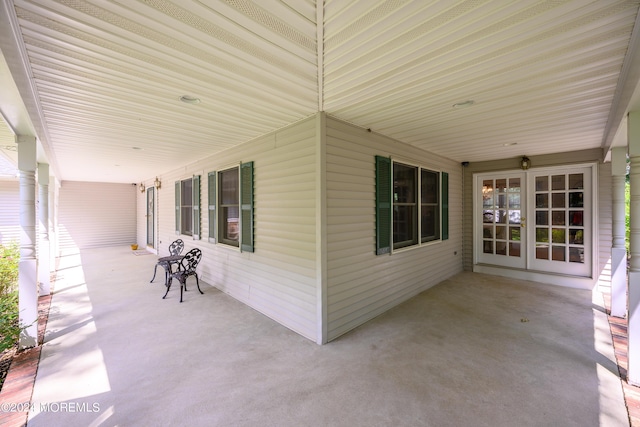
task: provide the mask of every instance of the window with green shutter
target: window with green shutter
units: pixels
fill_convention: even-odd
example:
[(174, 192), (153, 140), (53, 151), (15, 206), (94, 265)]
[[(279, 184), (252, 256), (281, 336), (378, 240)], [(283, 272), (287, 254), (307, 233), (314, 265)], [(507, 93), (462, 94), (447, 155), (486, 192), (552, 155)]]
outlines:
[(175, 182), (175, 222), (176, 234), (190, 235), (195, 239), (200, 239), (200, 176), (195, 175), (191, 178)]
[(440, 239), (440, 211), (439, 207), (440, 201), (440, 187), (439, 189), (440, 173), (425, 169), (421, 169), (421, 182), (420, 186), (421, 198), (421, 242), (424, 243)]
[(218, 172), (218, 241), (224, 244), (239, 247), (239, 240), (240, 236), (239, 231), (239, 204), (239, 167), (235, 167)]
[(208, 237), (210, 242), (215, 243), (216, 241), (216, 171), (208, 173), (208, 222), (209, 232)]
[(376, 254), (387, 254), (394, 250), (419, 246), (435, 241), (448, 239), (448, 174), (405, 163), (395, 162), (388, 157), (376, 156)]
[[(248, 162), (232, 168), (209, 174), (210, 200), (216, 200), (216, 205), (209, 204), (210, 224), (218, 222), (216, 232), (210, 228), (210, 240), (213, 235), (216, 242), (238, 247), (243, 251), (254, 252), (254, 191), (253, 162)], [(211, 193), (212, 187), (215, 192)]]

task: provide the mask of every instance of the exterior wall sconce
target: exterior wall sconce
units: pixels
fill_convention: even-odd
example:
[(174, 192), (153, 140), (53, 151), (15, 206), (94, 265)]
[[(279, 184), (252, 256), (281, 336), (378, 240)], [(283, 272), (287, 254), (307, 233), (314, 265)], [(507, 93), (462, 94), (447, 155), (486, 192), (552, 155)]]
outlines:
[(520, 163), (521, 163), (521, 169), (525, 170), (529, 169), (531, 165), (531, 161), (530, 160), (527, 156), (523, 156)]
[(159, 190), (161, 187), (161, 181), (157, 178), (159, 177), (156, 177), (154, 183), (155, 188)]
[(141, 194), (142, 192), (143, 194), (145, 190), (145, 186), (144, 183), (140, 183), (139, 186)]

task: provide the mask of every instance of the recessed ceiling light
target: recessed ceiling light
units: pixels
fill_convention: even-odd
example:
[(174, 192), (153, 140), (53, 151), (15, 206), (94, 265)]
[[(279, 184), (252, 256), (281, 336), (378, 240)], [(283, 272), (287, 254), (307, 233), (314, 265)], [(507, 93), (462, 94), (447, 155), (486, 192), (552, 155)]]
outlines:
[(516, 142), (512, 142), (508, 143), (504, 143), (503, 146), (507, 147), (508, 146), (513, 146), (519, 144)]
[(180, 101), (190, 104), (196, 104), (200, 103), (200, 99), (196, 97), (188, 95), (184, 95), (180, 97)]
[(453, 104), (453, 106), (452, 107), (457, 109), (462, 108), (470, 107), (470, 106), (474, 105), (475, 101), (471, 100), (467, 100), (467, 101), (460, 102)]

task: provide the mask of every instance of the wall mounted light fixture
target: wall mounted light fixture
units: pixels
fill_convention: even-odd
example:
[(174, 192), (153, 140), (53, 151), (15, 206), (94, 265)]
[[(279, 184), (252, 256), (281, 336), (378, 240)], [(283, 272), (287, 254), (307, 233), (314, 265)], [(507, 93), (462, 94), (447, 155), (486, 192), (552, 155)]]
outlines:
[(526, 156), (523, 156), (520, 163), (521, 163), (521, 169), (526, 170), (530, 168), (531, 164), (531, 162), (529, 158), (525, 155)]
[(161, 181), (157, 178), (159, 177), (156, 177), (154, 183), (154, 185), (156, 189), (160, 189), (161, 187)]
[(145, 190), (145, 186), (144, 183), (140, 183), (139, 186), (141, 194), (142, 192), (143, 194)]

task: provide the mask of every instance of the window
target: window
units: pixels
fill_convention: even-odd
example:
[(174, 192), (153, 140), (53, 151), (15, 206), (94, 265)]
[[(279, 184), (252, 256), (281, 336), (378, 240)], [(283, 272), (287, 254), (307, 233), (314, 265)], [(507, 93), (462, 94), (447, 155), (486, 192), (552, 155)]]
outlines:
[(439, 173), (423, 169), (421, 171), (421, 242), (427, 242), (439, 239), (440, 235), (440, 213), (439, 203), (440, 199), (439, 182)]
[(195, 175), (191, 178), (182, 180), (175, 183), (176, 234), (190, 235), (196, 240), (200, 238), (200, 176)]
[(219, 186), (219, 222), (218, 226), (220, 242), (234, 246), (239, 246), (239, 231), (240, 227), (239, 218), (239, 170), (237, 166), (233, 168), (219, 172), (218, 178)]
[(209, 241), (213, 243), (217, 242), (237, 247), (243, 251), (254, 252), (253, 189), (253, 161), (218, 172), (210, 172), (208, 176), (209, 216)]
[(209, 241), (215, 244), (216, 240), (216, 175), (216, 171), (208, 173), (208, 213)]
[(419, 245), (433, 241), (448, 239), (448, 174), (444, 172), (438, 172), (416, 166), (398, 162), (392, 162), (390, 158), (376, 156), (376, 254), (382, 254), (391, 252), (391, 247), (398, 249)]
[(417, 192), (418, 184), (418, 168), (397, 163), (393, 163), (393, 248), (397, 249), (418, 244), (418, 205), (417, 200), (418, 196)]
[(180, 192), (181, 196), (180, 205), (181, 213), (180, 211), (181, 224), (180, 229), (182, 234), (189, 235), (193, 235), (193, 194), (192, 179), (189, 179), (181, 181), (181, 190)]

